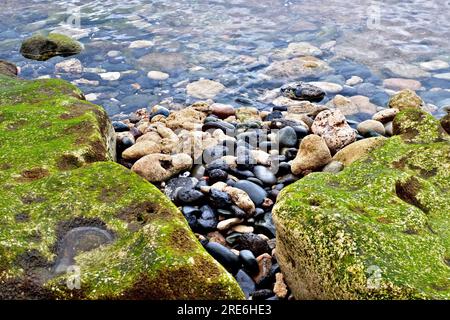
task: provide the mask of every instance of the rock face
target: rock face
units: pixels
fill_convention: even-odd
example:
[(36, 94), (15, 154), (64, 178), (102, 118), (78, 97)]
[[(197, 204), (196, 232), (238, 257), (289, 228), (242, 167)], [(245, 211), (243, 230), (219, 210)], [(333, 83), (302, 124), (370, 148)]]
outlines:
[(65, 35), (52, 33), (46, 37), (42, 35), (35, 35), (23, 41), (20, 51), (25, 58), (41, 61), (45, 61), (53, 57), (58, 56), (68, 57), (80, 53), (83, 49), (82, 45), (78, 42)]
[[(122, 166), (111, 161), (115, 153), (112, 127), (103, 109), (80, 99), (83, 95), (77, 88), (63, 81), (54, 79), (49, 80), (27, 81), (0, 75), (0, 208), (0, 299), (242, 299), (244, 295), (230, 274), (206, 253), (175, 206), (154, 186)], [(79, 279), (80, 289), (72, 287), (68, 284), (76, 285)], [(80, 277), (74, 280), (78, 269)]]
[(296, 299), (450, 299), (448, 254), (450, 250), (450, 193), (448, 187), (450, 183), (450, 138), (433, 117), (418, 109), (409, 109), (398, 114), (394, 121), (399, 135), (388, 139), (379, 147), (338, 174), (322, 173), (313, 173), (283, 190), (273, 213), (278, 235), (276, 248), (279, 264)]
[(329, 148), (332, 153), (335, 153), (347, 145), (355, 141), (356, 137), (356, 134), (352, 128), (348, 125), (344, 116), (339, 110), (325, 110), (317, 115), (311, 128), (313, 133), (322, 137), (325, 141)]

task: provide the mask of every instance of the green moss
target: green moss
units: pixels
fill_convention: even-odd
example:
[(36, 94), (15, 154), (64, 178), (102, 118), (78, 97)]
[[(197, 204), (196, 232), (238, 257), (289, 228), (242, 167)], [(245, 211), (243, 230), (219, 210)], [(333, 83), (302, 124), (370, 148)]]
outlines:
[[(428, 298), (435, 299), (450, 299), (450, 268), (448, 261), (450, 254), (450, 139), (443, 134), (437, 121), (423, 114), (418, 119), (416, 111), (407, 110), (399, 114), (395, 121), (402, 128), (412, 128), (410, 124), (416, 122), (416, 135), (404, 134), (391, 138), (381, 147), (372, 152), (369, 156), (356, 162), (338, 174), (313, 173), (284, 190), (274, 211), (274, 217), (279, 235), (277, 253), (292, 288), (299, 298), (396, 299)], [(373, 280), (372, 270), (380, 270), (382, 276), (375, 287), (370, 285)]]
[[(82, 100), (82, 93), (73, 86), (59, 80), (28, 81), (0, 76), (0, 207), (0, 299), (28, 298), (89, 299), (147, 298), (156, 299), (240, 299), (245, 297), (233, 277), (206, 252), (190, 230), (181, 213), (157, 188), (127, 169), (111, 161), (114, 142), (110, 123), (103, 109)], [(90, 251), (77, 254), (74, 259), (81, 272), (81, 289), (69, 290), (66, 281), (70, 274), (58, 274), (54, 271), (64, 248), (64, 237), (72, 228), (90, 226), (103, 229), (113, 235), (113, 241)]]

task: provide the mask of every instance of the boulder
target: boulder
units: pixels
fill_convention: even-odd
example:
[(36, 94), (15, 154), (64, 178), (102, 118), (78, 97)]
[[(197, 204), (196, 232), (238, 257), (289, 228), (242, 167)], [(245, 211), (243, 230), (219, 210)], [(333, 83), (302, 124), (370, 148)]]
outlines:
[(24, 40), (21, 46), (20, 51), (24, 58), (41, 61), (45, 61), (53, 57), (58, 56), (66, 57), (78, 54), (83, 50), (83, 46), (78, 42), (65, 35), (52, 33), (47, 36), (41, 35), (35, 35)]
[(395, 120), (400, 135), (387, 139), (362, 160), (355, 162), (339, 173), (313, 173), (284, 189), (279, 196), (273, 214), (277, 232), (277, 258), (289, 287), (297, 299), (450, 299), (448, 252), (450, 248), (450, 192), (448, 188), (450, 181), (450, 137), (444, 132), (436, 119), (419, 109), (409, 109), (398, 114)]

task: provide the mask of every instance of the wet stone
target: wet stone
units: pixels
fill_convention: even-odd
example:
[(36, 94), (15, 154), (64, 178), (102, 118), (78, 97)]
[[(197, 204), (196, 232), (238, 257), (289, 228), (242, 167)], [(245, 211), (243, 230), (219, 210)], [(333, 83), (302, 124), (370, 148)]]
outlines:
[(256, 289), (256, 286), (252, 278), (243, 270), (239, 270), (235, 277), (236, 280), (240, 286), (244, 293), (247, 299), (253, 294)]
[(95, 227), (79, 227), (71, 230), (64, 236), (58, 250), (58, 256), (55, 264), (54, 271), (55, 274), (65, 273), (68, 267), (72, 266), (75, 262), (74, 258), (80, 253), (93, 250), (103, 245), (111, 243), (113, 240), (113, 235), (106, 230)]
[(241, 250), (239, 256), (240, 259), (244, 268), (248, 273), (248, 274), (253, 275), (257, 274), (259, 272), (259, 268), (258, 263), (255, 256), (254, 255), (250, 250)]
[(128, 131), (130, 130), (129, 126), (124, 123), (120, 121), (113, 121), (112, 124), (115, 131), (116, 132), (123, 132)]
[(249, 181), (241, 180), (235, 184), (235, 188), (241, 189), (247, 193), (256, 206), (258, 206), (262, 204), (267, 196), (267, 192), (262, 188), (256, 184)]
[(229, 249), (222, 245), (218, 243), (213, 242), (209, 242), (205, 247), (209, 254), (210, 254), (229, 271), (233, 274), (237, 273), (240, 267), (240, 262), (239, 257), (235, 254)]
[(236, 241), (236, 249), (241, 250), (250, 250), (254, 255), (255, 256), (259, 256), (265, 253), (270, 253), (270, 248), (267, 242), (263, 239), (257, 235), (253, 233), (245, 233), (247, 234), (242, 234)]
[(230, 196), (228, 193), (212, 188), (210, 191), (209, 199), (212, 206), (216, 208), (228, 208), (232, 203)]

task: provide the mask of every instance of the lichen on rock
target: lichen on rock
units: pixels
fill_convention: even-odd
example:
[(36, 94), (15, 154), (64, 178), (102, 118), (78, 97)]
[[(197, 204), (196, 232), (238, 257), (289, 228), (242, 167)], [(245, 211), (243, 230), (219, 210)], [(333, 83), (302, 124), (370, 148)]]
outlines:
[(395, 120), (398, 135), (388, 139), (381, 145), (337, 174), (323, 173), (313, 173), (283, 190), (274, 211), (274, 218), (277, 230), (277, 257), (288, 284), (297, 299), (450, 299), (450, 270), (449, 266), (450, 248), (450, 196), (448, 187), (450, 183), (450, 138), (441, 128), (439, 121), (422, 111), (408, 108), (398, 114)]

